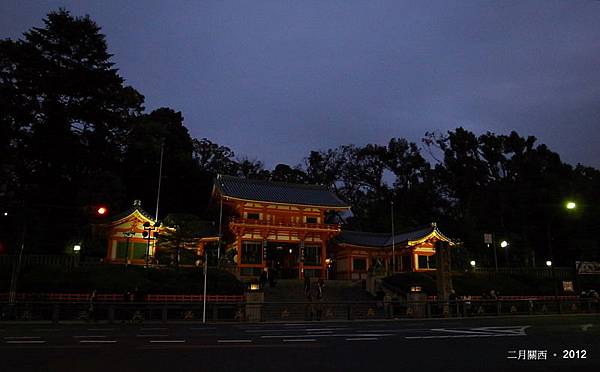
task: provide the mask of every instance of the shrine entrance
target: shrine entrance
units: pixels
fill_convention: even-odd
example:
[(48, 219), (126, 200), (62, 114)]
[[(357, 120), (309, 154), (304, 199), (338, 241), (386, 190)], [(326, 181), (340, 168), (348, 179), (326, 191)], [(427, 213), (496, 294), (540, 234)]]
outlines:
[(266, 263), (269, 270), (277, 279), (299, 279), (299, 244), (288, 243), (268, 242), (267, 245), (266, 257), (267, 261)]

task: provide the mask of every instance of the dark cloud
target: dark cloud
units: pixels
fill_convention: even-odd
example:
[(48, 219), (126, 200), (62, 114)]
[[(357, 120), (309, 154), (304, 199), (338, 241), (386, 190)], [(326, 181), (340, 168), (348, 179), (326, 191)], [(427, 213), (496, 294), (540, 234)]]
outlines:
[(514, 129), (524, 135), (534, 135), (568, 160), (600, 167), (600, 101), (600, 1), (421, 1), (417, 2), (383, 1), (360, 2), (342, 1), (179, 2), (149, 1), (131, 3), (66, 1), (16, 2), (0, 4), (0, 35), (14, 38), (33, 25), (40, 25), (43, 14), (62, 5), (77, 14), (89, 14), (102, 26), (124, 78), (146, 95), (148, 109), (166, 105), (183, 112), (193, 135), (208, 138), (233, 148), (238, 154), (265, 160), (269, 166), (279, 161), (300, 163), (309, 150), (350, 143), (385, 142), (394, 135), (418, 142), (426, 130), (444, 131), (460, 125), (480, 133), (484, 131), (505, 132)]

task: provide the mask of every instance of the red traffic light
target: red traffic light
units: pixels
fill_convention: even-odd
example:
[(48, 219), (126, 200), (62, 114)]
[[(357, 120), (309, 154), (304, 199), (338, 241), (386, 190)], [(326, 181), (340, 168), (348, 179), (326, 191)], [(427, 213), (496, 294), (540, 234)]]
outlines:
[(100, 207), (98, 207), (97, 211), (96, 211), (98, 215), (106, 215), (108, 211), (108, 209), (106, 207), (102, 206)]

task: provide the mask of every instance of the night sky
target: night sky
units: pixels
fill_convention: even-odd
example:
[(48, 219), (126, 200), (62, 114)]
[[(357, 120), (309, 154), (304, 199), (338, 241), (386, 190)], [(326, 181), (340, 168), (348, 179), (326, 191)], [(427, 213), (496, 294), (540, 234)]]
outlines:
[(292, 165), (302, 162), (310, 150), (331, 148), (343, 144), (386, 143), (393, 136), (419, 142), (426, 131), (443, 131), (462, 126), (479, 134), (488, 131), (503, 134), (515, 129), (522, 135), (534, 135), (569, 162), (600, 167), (600, 1), (583, 0), (541, 1), (341, 1), (129, 1), (43, 1), (3, 0), (0, 4), (0, 37), (17, 38), (31, 26), (41, 26), (45, 13), (63, 6), (76, 15), (89, 14), (102, 28), (122, 76), (145, 96), (147, 111), (164, 105), (183, 112), (190, 133), (230, 147), (239, 155), (264, 161), (269, 168), (281, 161)]

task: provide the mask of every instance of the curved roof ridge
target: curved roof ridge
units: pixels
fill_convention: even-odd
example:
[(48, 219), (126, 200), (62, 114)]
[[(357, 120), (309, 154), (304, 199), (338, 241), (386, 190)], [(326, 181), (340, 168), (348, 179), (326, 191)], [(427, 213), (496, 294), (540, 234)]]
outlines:
[(222, 175), (220, 174), (216, 177), (226, 178), (244, 181), (245, 182), (257, 183), (268, 184), (286, 187), (298, 188), (319, 189), (323, 189), (328, 191), (332, 191), (331, 188), (325, 185), (304, 183), (295, 183), (280, 181), (275, 181), (260, 179), (256, 179), (227, 175)]
[(322, 185), (299, 184), (284, 182), (275, 182), (267, 180), (258, 180), (218, 174), (215, 182), (215, 186), (222, 195), (236, 199), (254, 201), (284, 204), (313, 206), (346, 209), (350, 206), (342, 200), (329, 187)]

